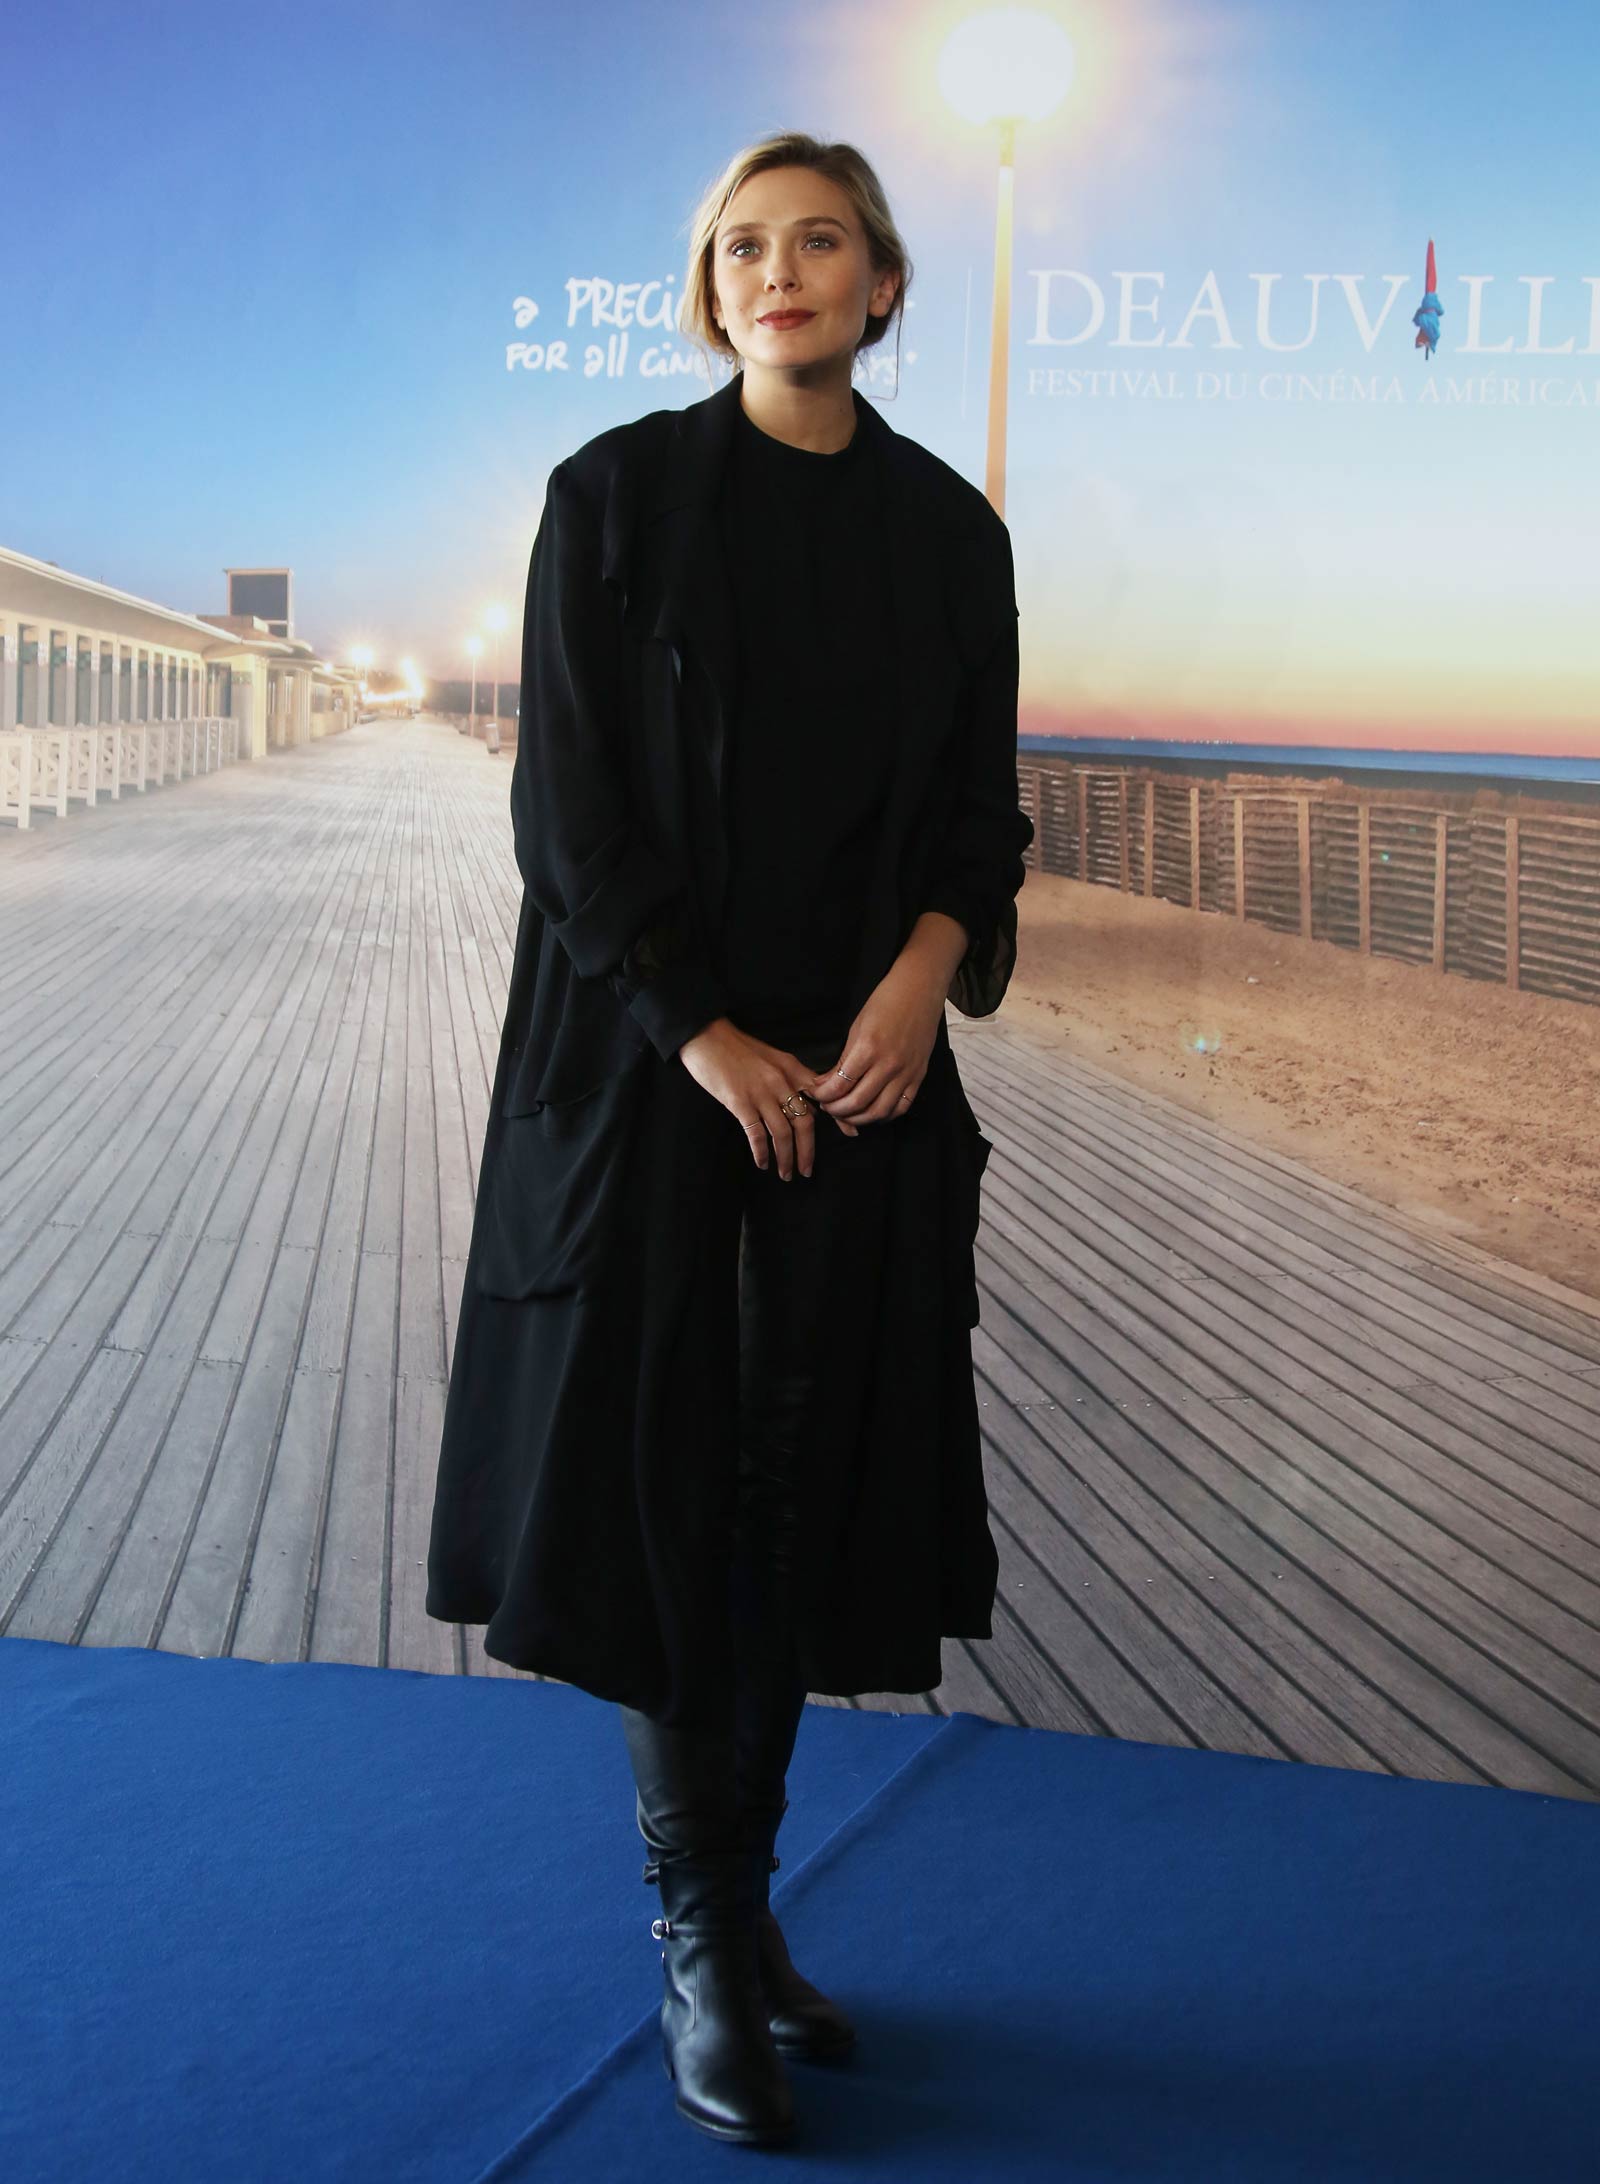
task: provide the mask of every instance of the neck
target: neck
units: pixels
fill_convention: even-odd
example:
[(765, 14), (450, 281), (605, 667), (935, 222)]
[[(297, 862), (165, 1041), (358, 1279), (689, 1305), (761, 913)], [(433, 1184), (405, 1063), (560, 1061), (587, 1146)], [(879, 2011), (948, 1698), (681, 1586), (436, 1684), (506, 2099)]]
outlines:
[(820, 453), (838, 452), (850, 442), (858, 426), (855, 399), (848, 372), (841, 378), (836, 375), (824, 382), (798, 382), (790, 375), (776, 375), (746, 364), (741, 374), (740, 402), (744, 412), (762, 431), (797, 448)]

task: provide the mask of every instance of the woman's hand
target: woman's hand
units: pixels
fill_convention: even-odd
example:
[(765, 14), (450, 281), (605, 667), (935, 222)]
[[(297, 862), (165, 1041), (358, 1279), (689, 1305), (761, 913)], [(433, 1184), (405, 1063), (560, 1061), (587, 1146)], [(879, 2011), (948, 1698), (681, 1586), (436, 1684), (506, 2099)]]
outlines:
[(931, 967), (919, 954), (903, 953), (867, 999), (852, 1025), (839, 1063), (816, 1079), (818, 1106), (843, 1126), (886, 1121), (906, 1113), (922, 1082), (943, 1015), (949, 974), (942, 959), (935, 957)]
[[(794, 1121), (783, 1112), (783, 1103), (792, 1090), (802, 1090), (815, 1097), (825, 1080), (786, 1050), (766, 1043), (740, 1030), (728, 1017), (717, 1018), (681, 1046), (677, 1056), (694, 1079), (736, 1117), (745, 1133), (758, 1168), (767, 1168), (769, 1139), (784, 1180), (791, 1179), (796, 1167), (808, 1177), (813, 1171), (816, 1114), (809, 1104)], [(853, 1122), (836, 1116), (837, 1126), (849, 1136), (858, 1134)]]

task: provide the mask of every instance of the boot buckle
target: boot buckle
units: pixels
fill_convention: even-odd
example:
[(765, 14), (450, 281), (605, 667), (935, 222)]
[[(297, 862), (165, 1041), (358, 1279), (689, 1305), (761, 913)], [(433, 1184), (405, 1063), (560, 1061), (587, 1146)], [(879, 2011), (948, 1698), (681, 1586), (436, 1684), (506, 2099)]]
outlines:
[(659, 1917), (652, 1921), (651, 1930), (652, 1936), (659, 1940), (666, 1938), (672, 1931), (670, 1923), (667, 1919)]

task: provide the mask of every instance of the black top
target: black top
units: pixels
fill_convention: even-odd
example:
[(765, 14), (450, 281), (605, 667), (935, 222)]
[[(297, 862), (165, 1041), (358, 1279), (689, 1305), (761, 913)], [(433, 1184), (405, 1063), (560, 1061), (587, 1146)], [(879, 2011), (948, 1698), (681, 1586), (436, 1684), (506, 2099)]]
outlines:
[(844, 449), (827, 453), (795, 448), (755, 426), (740, 404), (719, 509), (739, 632), (739, 700), (730, 729), (728, 819), (730, 878), (719, 953), (735, 1024), (820, 1066), (837, 1057), (850, 1023), (849, 988), (860, 943), (891, 758), (892, 693), (873, 686), (892, 661), (883, 587), (872, 582), (882, 523), (873, 469), (860, 423)]

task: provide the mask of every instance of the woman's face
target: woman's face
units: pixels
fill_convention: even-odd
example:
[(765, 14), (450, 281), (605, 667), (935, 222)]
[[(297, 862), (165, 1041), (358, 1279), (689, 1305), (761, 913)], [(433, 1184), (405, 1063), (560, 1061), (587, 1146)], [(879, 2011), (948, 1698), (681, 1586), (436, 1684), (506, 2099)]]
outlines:
[[(850, 366), (868, 316), (888, 310), (898, 281), (894, 272), (874, 273), (854, 205), (841, 187), (810, 168), (784, 167), (753, 174), (739, 185), (718, 224), (713, 247), (714, 316), (747, 365), (805, 378)], [(785, 326), (762, 322), (778, 310), (810, 314)]]

